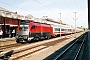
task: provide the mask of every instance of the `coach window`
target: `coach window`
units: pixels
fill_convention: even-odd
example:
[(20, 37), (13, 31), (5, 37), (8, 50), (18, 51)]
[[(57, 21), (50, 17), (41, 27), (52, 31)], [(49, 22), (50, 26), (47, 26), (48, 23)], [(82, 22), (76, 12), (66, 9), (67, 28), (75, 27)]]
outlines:
[(64, 29), (61, 29), (61, 31), (64, 31)]
[(60, 31), (60, 28), (55, 28), (55, 31)]
[(71, 31), (71, 29), (68, 29), (68, 31)]

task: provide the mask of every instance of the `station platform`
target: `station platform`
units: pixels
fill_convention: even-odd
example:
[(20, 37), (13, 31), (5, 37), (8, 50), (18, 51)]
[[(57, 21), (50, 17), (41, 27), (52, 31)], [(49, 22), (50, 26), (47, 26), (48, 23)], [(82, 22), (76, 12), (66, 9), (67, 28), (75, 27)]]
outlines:
[(14, 37), (10, 38), (1, 38), (0, 41), (0, 46), (10, 45), (11, 44), (15, 44), (16, 42), (16, 38)]
[(11, 37), (13, 38), (1, 38), (0, 41), (4, 41), (15, 40), (15, 37)]

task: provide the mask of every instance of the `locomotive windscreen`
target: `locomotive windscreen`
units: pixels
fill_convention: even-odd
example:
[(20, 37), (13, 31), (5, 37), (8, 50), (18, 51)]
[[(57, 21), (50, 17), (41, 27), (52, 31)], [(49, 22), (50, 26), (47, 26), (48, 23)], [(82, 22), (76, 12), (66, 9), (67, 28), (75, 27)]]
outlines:
[(22, 21), (20, 24), (20, 32), (19, 30), (18, 35), (28, 35), (29, 34), (28, 27), (30, 22)]
[(24, 30), (22, 31), (28, 30), (28, 27), (30, 22), (22, 21), (24, 22), (21, 22), (20, 26), (20, 30)]

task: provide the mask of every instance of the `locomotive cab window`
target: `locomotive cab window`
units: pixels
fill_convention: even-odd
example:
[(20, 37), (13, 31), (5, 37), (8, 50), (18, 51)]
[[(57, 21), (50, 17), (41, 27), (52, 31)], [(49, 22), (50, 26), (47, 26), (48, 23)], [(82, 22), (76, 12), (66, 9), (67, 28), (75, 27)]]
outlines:
[(28, 26), (26, 25), (22, 25), (21, 27), (20, 25), (20, 30), (24, 31), (28, 30)]
[(31, 29), (35, 29), (36, 26), (34, 24), (31, 28)]

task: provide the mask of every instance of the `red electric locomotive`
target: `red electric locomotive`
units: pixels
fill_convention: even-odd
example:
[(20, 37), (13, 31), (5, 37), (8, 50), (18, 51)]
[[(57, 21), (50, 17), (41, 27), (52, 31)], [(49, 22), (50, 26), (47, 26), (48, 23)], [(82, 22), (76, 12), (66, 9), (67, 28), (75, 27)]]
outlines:
[(22, 22), (20, 25), (20, 31), (17, 33), (16, 38), (17, 40), (16, 41), (17, 43), (22, 42), (29, 42), (34, 40), (38, 40), (42, 39), (49, 38), (52, 36), (53, 32), (52, 30), (53, 30), (50, 24), (46, 24), (35, 22)]
[[(20, 30), (17, 34), (16, 37), (17, 41), (16, 39), (17, 44), (19, 42), (28, 42), (36, 40), (39, 40), (47, 38), (48, 39), (52, 37), (52, 36), (55, 37), (60, 35), (61, 34), (68, 34), (75, 33), (75, 29), (71, 26), (67, 25), (60, 24), (62, 25), (58, 24), (53, 24), (49, 25), (51, 24), (47, 24), (36, 22), (29, 22), (23, 21), (25, 22), (21, 22), (20, 26)], [(76, 29), (76, 33), (77, 32), (83, 31), (83, 29)]]

